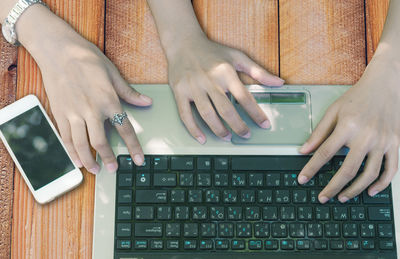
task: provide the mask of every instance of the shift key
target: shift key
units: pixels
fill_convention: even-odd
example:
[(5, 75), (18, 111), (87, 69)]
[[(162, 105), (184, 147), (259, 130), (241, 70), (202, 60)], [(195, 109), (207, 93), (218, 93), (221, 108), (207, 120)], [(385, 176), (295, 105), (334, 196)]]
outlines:
[(160, 203), (166, 203), (167, 201), (167, 191), (165, 190), (136, 190), (135, 197), (136, 204), (137, 203), (151, 203), (149, 204), (155, 203), (159, 204)]
[(135, 236), (138, 237), (162, 237), (163, 233), (162, 223), (135, 223), (134, 227), (135, 229)]
[(176, 185), (176, 174), (174, 173), (155, 173), (154, 176), (154, 186), (160, 186), (175, 187)]
[(391, 208), (389, 207), (369, 207), (368, 210), (369, 220), (386, 221), (390, 221), (391, 219)]

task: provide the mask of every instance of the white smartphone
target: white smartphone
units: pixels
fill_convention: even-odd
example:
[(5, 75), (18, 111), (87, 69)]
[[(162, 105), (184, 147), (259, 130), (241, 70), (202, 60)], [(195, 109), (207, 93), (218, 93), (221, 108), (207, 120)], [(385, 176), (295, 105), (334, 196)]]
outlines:
[(68, 154), (56, 130), (36, 96), (29, 95), (0, 110), (0, 137), (5, 145), (20, 172), (33, 195), (36, 201), (42, 204), (47, 203), (66, 192), (77, 186), (82, 182), (83, 176), (80, 170), (74, 163)]

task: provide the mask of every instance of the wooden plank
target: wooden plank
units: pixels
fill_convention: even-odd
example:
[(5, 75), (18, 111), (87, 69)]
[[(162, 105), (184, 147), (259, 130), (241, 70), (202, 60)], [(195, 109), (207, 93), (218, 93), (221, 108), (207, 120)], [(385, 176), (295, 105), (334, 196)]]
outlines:
[(367, 51), (367, 59), (369, 63), (378, 45), (382, 31), (384, 26), (389, 5), (389, 0), (366, 0), (365, 4), (366, 16), (366, 29)]
[(115, 0), (111, 1), (106, 1), (106, 8), (107, 12), (106, 21), (106, 42), (105, 53), (116, 65), (125, 79), (131, 83), (167, 83), (167, 64), (159, 39), (156, 27), (146, 0), (136, 0), (132, 1), (120, 0)]
[[(95, 177), (85, 171), (83, 183), (80, 187), (47, 205), (43, 206), (36, 203), (33, 198), (19, 173), (15, 174), (14, 188), (15, 188), (14, 196), (12, 238), (12, 258), (91, 258), (93, 222), (94, 191)], [(48, 0), (48, 4), (57, 14), (64, 18), (79, 32), (98, 46), (102, 48), (104, 44), (104, 0)], [(49, 103), (43, 87), (40, 72), (36, 64), (29, 54), (21, 47), (18, 53), (17, 99), (31, 93), (38, 96), (45, 108), (49, 111)]]
[[(14, 165), (12, 160), (2, 142), (0, 140), (0, 258), (9, 258), (11, 253), (11, 232), (12, 212), (13, 190), (13, 181)], [(5, 106), (11, 103), (15, 100), (16, 88), (16, 75), (17, 49), (9, 44), (0, 36), (0, 105), (0, 109)]]
[(364, 13), (364, 0), (358, 0), (305, 0), (301, 1), (295, 0), (279, 0), (280, 26), (280, 41), (281, 75), (289, 84), (354, 84), (363, 73), (366, 64)]
[[(194, 0), (193, 2), (196, 14), (202, 27), (205, 31), (209, 38), (218, 42), (241, 50), (272, 73), (279, 74), (279, 47), (278, 24), (278, 5), (276, 0)], [(247, 77), (242, 77), (246, 83), (254, 83)]]

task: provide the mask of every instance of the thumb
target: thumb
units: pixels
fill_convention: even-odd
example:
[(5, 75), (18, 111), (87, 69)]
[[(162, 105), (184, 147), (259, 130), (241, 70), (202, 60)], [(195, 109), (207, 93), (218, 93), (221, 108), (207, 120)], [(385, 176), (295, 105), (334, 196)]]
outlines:
[(264, 85), (271, 86), (281, 86), (283, 85), (285, 81), (279, 77), (274, 75), (266, 70), (256, 63), (246, 55), (244, 53), (240, 52), (236, 60), (234, 65), (237, 70), (245, 73), (251, 77)]
[(118, 71), (117, 74), (112, 76), (112, 80), (114, 85), (114, 87), (117, 93), (122, 99), (128, 103), (138, 106), (150, 106), (152, 103), (152, 99), (149, 97), (140, 93), (130, 86), (127, 83), (121, 76)]

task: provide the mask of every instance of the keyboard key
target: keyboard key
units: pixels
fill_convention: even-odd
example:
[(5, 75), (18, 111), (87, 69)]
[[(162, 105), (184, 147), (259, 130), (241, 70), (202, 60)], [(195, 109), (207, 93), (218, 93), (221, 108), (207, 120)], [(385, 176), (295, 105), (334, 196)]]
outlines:
[(117, 209), (117, 219), (120, 220), (131, 220), (132, 216), (132, 207), (130, 206), (119, 206)]
[(271, 227), (271, 231), (272, 237), (279, 237), (277, 238), (287, 237), (288, 233), (286, 232), (288, 232), (286, 223), (274, 222), (276, 223), (272, 223)]
[(223, 193), (223, 202), (226, 203), (236, 203), (237, 201), (237, 190), (224, 190)]
[(324, 187), (328, 184), (331, 179), (333, 175), (330, 173), (321, 173), (319, 174), (318, 175), (318, 182), (320, 187)]
[(195, 237), (199, 236), (198, 229), (198, 223), (184, 223), (183, 231), (184, 237)]
[(203, 187), (207, 187), (211, 186), (211, 174), (207, 173), (198, 173), (197, 176), (197, 186)]
[(249, 176), (249, 186), (263, 187), (261, 186), (263, 186), (263, 177), (264, 177), (262, 173), (250, 173)]
[(257, 237), (263, 237), (261, 238), (269, 237), (269, 223), (265, 222), (261, 222), (263, 223), (255, 223), (254, 226), (254, 236)]
[(307, 229), (308, 237), (322, 237), (323, 232), (322, 227), (322, 225), (318, 223), (310, 223), (308, 224), (307, 225)]
[(348, 219), (348, 214), (347, 207), (343, 207), (345, 206), (341, 207), (333, 207), (333, 216), (334, 220), (337, 220), (344, 221)]
[(149, 173), (141, 172), (137, 172), (136, 175), (136, 182), (135, 182), (137, 187), (149, 187), (150, 185), (150, 175)]
[(251, 250), (261, 250), (262, 248), (262, 242), (263, 244), (262, 240), (249, 240), (248, 243), (248, 248)]
[(245, 248), (245, 244), (244, 240), (232, 240), (231, 245), (232, 250), (244, 250)]
[(266, 220), (277, 220), (278, 218), (278, 212), (277, 207), (273, 206), (269, 206), (267, 207), (263, 207), (263, 219)]
[(148, 245), (148, 244), (147, 240), (135, 240), (134, 243), (134, 248), (138, 250), (142, 250), (147, 249)]
[(216, 171), (217, 170), (228, 170), (228, 158), (224, 157), (218, 157), (214, 159), (215, 163), (214, 167)]
[(189, 187), (194, 186), (194, 177), (193, 173), (190, 173), (186, 172), (184, 173), (180, 173), (179, 178), (179, 185), (183, 187)]
[(202, 196), (202, 190), (189, 190), (188, 193), (188, 199), (189, 203), (201, 203), (203, 201)]
[(356, 250), (360, 249), (360, 244), (358, 240), (348, 240), (344, 243), (346, 244), (346, 249), (351, 250)]
[(120, 155), (119, 157), (118, 155), (118, 171), (127, 171), (132, 172), (133, 168), (133, 162), (131, 157), (129, 156), (124, 156)]
[(167, 223), (166, 226), (165, 230), (167, 238), (168, 237), (180, 237), (181, 233), (180, 227), (180, 223)]
[(220, 199), (220, 192), (217, 190), (207, 190), (205, 194), (205, 202), (210, 203), (219, 203)]
[(330, 208), (327, 206), (318, 206), (315, 208), (316, 212), (316, 218), (317, 220), (326, 221), (330, 219)]
[(282, 215), (280, 215), (282, 220), (295, 220), (295, 207), (291, 206), (289, 207), (281, 207), (280, 214)]
[(228, 213), (227, 215), (229, 220), (241, 220), (242, 218), (242, 207), (228, 207)]
[(324, 227), (325, 229), (325, 236), (328, 237), (340, 237), (340, 227), (338, 223), (325, 223)]
[(312, 207), (299, 207), (298, 210), (298, 219), (301, 220), (306, 220), (308, 221), (313, 219), (313, 211)]
[(186, 250), (193, 250), (197, 248), (197, 240), (185, 240), (184, 243), (184, 247), (182, 247)]
[(358, 225), (354, 223), (346, 223), (344, 224), (343, 225), (343, 236), (346, 237), (358, 237)]
[(171, 170), (194, 170), (193, 157), (181, 156), (179, 157), (171, 157)]
[(278, 248), (278, 240), (272, 239), (268, 239), (266, 240), (265, 240), (264, 244), (264, 248), (267, 250), (277, 250)]
[(374, 240), (362, 240), (361, 243), (362, 249), (368, 250), (372, 250), (375, 249), (375, 244)]
[(210, 218), (213, 220), (224, 220), (225, 218), (225, 216), (224, 207), (210, 207)]
[(319, 192), (322, 190), (310, 190), (310, 202), (313, 204), (319, 204), (319, 202), (318, 198)]
[(365, 208), (363, 207), (352, 207), (350, 208), (351, 220), (365, 220), (366, 218), (365, 212)]
[(221, 186), (221, 187), (224, 186), (228, 186), (229, 183), (228, 178), (228, 174), (224, 173), (215, 173), (214, 176), (214, 184), (216, 187)]
[(153, 162), (154, 170), (167, 170), (168, 168), (168, 158), (164, 156), (157, 156), (153, 158)]
[(200, 226), (200, 232), (202, 237), (215, 237), (216, 235), (216, 227), (215, 223), (202, 223)]
[(242, 187), (246, 186), (246, 174), (244, 173), (233, 173), (232, 176), (232, 185), (233, 187), (237, 186), (238, 187)]
[(391, 208), (389, 207), (368, 207), (368, 210), (369, 220), (384, 221), (389, 221), (392, 219), (391, 214)]
[(257, 196), (258, 198), (258, 202), (261, 203), (272, 203), (272, 190), (258, 190)]
[(175, 207), (175, 219), (180, 220), (185, 220), (189, 219), (189, 207), (183, 206), (179, 206)]
[(303, 239), (300, 239), (296, 240), (296, 248), (299, 250), (309, 250), (310, 248), (310, 240)]
[(132, 240), (117, 240), (117, 249), (131, 249), (132, 244), (131, 241)]
[(192, 210), (192, 218), (195, 220), (202, 220), (207, 219), (207, 207), (203, 206), (194, 206)]
[(390, 250), (394, 249), (394, 242), (391, 240), (381, 240), (380, 239), (379, 244), (380, 249), (385, 250)]
[(178, 250), (180, 248), (179, 241), (180, 240), (166, 240), (166, 248), (169, 250)]
[(117, 223), (116, 229), (116, 233), (117, 237), (130, 237), (131, 235), (131, 224), (129, 223)]
[(118, 203), (131, 203), (132, 201), (132, 190), (118, 190)]
[(328, 247), (328, 241), (325, 239), (318, 239), (314, 240), (314, 248), (317, 250), (326, 250)]
[(123, 173), (125, 174), (118, 174), (118, 186), (121, 187), (131, 187), (133, 183), (133, 181), (132, 174), (128, 173), (130, 174)]
[(281, 249), (284, 250), (293, 250), (294, 248), (294, 241), (289, 239), (285, 239), (287, 240), (281, 240), (280, 245), (281, 245)]
[(218, 236), (221, 237), (233, 237), (234, 235), (234, 228), (233, 223), (219, 223), (218, 228)]
[(378, 236), (381, 237), (385, 237), (383, 238), (389, 237), (393, 237), (393, 229), (392, 224), (378, 224)]
[(260, 208), (258, 207), (253, 206), (251, 207), (246, 207), (245, 210), (245, 219), (250, 221), (259, 220), (261, 216), (260, 213)]
[(135, 198), (136, 203), (166, 203), (167, 201), (167, 191), (165, 190), (136, 190), (135, 194), (136, 200)]
[(251, 237), (252, 235), (252, 227), (250, 223), (237, 223), (236, 228), (236, 236), (239, 237)]
[(136, 206), (135, 209), (135, 219), (140, 220), (149, 220), (154, 219), (154, 207), (152, 206)]
[(290, 174), (284, 174), (283, 177), (283, 182), (284, 186), (289, 187), (294, 187), (298, 185), (297, 179), (297, 175), (296, 173), (292, 173)]
[(278, 203), (289, 203), (290, 201), (290, 195), (289, 190), (275, 190), (275, 202)]
[(361, 237), (375, 237), (375, 225), (371, 223), (365, 223), (361, 224)]
[(201, 239), (199, 248), (202, 250), (212, 250), (213, 248), (213, 240), (202, 240)]
[(363, 200), (365, 204), (389, 204), (391, 203), (390, 194), (390, 189), (389, 187), (372, 197), (368, 195), (368, 194), (365, 190), (363, 193)]
[(296, 203), (306, 203), (308, 202), (307, 195), (307, 190), (302, 190), (302, 189), (300, 190), (293, 190), (293, 202)]
[(290, 232), (290, 236), (293, 237), (297, 238), (301, 237), (305, 237), (305, 227), (303, 223), (290, 223), (289, 228)]
[(255, 190), (242, 190), (241, 193), (241, 202), (244, 203), (254, 203), (255, 201)]
[(216, 249), (219, 250), (225, 250), (229, 249), (229, 240), (216, 240), (215, 243)]
[(162, 237), (163, 233), (162, 223), (144, 223), (140, 222), (142, 223), (136, 223), (134, 224), (135, 236), (138, 237)]
[(280, 186), (281, 182), (281, 180), (280, 182), (281, 177), (280, 173), (267, 173), (266, 176), (266, 186), (271, 187), (276, 187)]
[(342, 240), (330, 240), (330, 249), (335, 250), (340, 250), (344, 249), (343, 242)]
[(151, 240), (150, 243), (150, 248), (154, 250), (159, 250), (163, 249), (164, 245), (163, 247), (163, 241), (161, 240)]
[(175, 187), (176, 185), (176, 174), (174, 173), (154, 173), (154, 186), (165, 187)]
[(200, 170), (211, 170), (211, 158), (209, 157), (198, 157), (197, 160), (197, 169)]
[(171, 190), (171, 203), (181, 203), (185, 202), (185, 190)]
[(157, 209), (157, 219), (160, 220), (168, 220), (172, 219), (172, 208), (169, 206), (158, 206)]

